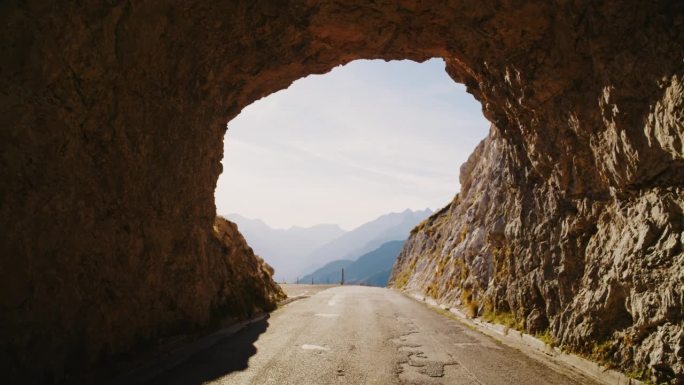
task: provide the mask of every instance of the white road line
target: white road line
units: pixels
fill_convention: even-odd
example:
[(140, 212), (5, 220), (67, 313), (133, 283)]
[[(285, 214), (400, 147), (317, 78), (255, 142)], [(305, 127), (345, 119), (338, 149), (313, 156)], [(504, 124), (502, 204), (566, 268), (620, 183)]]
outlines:
[(315, 345), (305, 344), (301, 346), (302, 349), (307, 350), (315, 350), (330, 351), (330, 349), (326, 347)]
[(334, 317), (338, 317), (339, 315), (340, 314), (328, 313), (318, 313), (314, 316), (323, 317), (331, 318)]

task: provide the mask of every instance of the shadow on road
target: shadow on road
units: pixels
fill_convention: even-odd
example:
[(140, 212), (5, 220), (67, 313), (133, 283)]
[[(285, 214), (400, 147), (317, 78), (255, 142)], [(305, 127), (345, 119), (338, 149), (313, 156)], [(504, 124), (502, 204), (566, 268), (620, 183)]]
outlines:
[(228, 337), (209, 348), (196, 354), (184, 363), (158, 376), (146, 384), (151, 385), (172, 384), (183, 385), (197, 385), (220, 378), (230, 373), (247, 369), (249, 359), (258, 351), (254, 345), (262, 333), (266, 331), (269, 325), (267, 317), (262, 320), (254, 323), (232, 336)]

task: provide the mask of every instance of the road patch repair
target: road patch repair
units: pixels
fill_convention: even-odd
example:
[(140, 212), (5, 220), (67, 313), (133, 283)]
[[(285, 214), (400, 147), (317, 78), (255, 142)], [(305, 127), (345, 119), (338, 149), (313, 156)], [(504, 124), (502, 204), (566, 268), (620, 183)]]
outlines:
[[(421, 384), (441, 384), (446, 375), (450, 383), (454, 383), (466, 385), (481, 385), (477, 378), (465, 366), (458, 362), (452, 354), (429, 344), (424, 344), (425, 336), (418, 326), (409, 318), (400, 318), (399, 321), (405, 325), (408, 331), (396, 338), (390, 340), (397, 348), (399, 355), (397, 374), (402, 383)], [(457, 345), (482, 346), (482, 343), (474, 342), (458, 343)]]
[(557, 348), (549, 345), (532, 335), (514, 330), (501, 325), (490, 323), (477, 318), (470, 318), (459, 310), (439, 303), (433, 299), (417, 293), (403, 293), (408, 297), (424, 304), (431, 308), (449, 312), (454, 318), (472, 329), (488, 336), (510, 347), (514, 348), (539, 361), (553, 366), (560, 371), (578, 371), (601, 383), (613, 385), (646, 385), (642, 382), (631, 378), (617, 371), (605, 367), (599, 364), (576, 355), (564, 352)]
[[(218, 383), (239, 385), (272, 384), (294, 385), (303, 384), (336, 384), (343, 375), (343, 383), (356, 384), (392, 384), (419, 383), (424, 385), (455, 384), (601, 385), (577, 371), (562, 373), (553, 366), (532, 358), (464, 325), (455, 319), (447, 318), (422, 303), (392, 290), (359, 286), (336, 287), (330, 292), (317, 294), (292, 306), (286, 306), (272, 313), (268, 321), (268, 327), (257, 333), (245, 332), (252, 337), (228, 339), (148, 382), (147, 385), (181, 385), (205, 383)], [(329, 314), (327, 303), (335, 293), (342, 293), (345, 299), (340, 301), (334, 312), (340, 318), (322, 319), (315, 314)], [(252, 326), (258, 329), (266, 320)], [(234, 354), (244, 348), (244, 354)]]
[(315, 316), (327, 318), (332, 318), (339, 317), (339, 314), (327, 313), (316, 313)]
[(328, 351), (330, 351), (330, 348), (325, 347), (317, 345), (307, 344), (305, 344), (301, 346), (302, 349), (307, 350)]

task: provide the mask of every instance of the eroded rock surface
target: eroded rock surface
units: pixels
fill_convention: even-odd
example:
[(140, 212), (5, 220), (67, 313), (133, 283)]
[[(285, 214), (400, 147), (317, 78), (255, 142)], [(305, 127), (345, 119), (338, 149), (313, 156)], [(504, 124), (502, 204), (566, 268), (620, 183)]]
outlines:
[(545, 185), (528, 183), (529, 174), (517, 166), (521, 160), (510, 142), (493, 129), (461, 169), (462, 189), (452, 203), (415, 228), (397, 261), (390, 281), (393, 286), (409, 291), (423, 293), (452, 306), (459, 306), (472, 316), (511, 315), (520, 327), (531, 333), (548, 333), (564, 348), (635, 373), (647, 367), (662, 380), (681, 376), (683, 363), (684, 255), (682, 250), (684, 193), (681, 187), (662, 187), (646, 188), (600, 197), (568, 197)]
[[(492, 133), (468, 164), (460, 198), (414, 235), (396, 272), (408, 272), (406, 286), (457, 302), (463, 288), (469, 288), (472, 299), (514, 312), (536, 330), (547, 328), (564, 345), (585, 349), (592, 341), (630, 335), (610, 348), (610, 358), (626, 369), (646, 365), (663, 377), (681, 371), (681, 213), (683, 169), (682, 149), (683, 4), (675, 1), (519, 1), (515, 0), (405, 1), (173, 1), (167, 0), (58, 3), (38, 0), (1, 2), (0, 17), (4, 29), (0, 42), (0, 224), (0, 362), (10, 379), (47, 382), (64, 380), (82, 367), (110, 359), (163, 336), (210, 324), (212, 310), (230, 303), (244, 303), (242, 291), (225, 289), (235, 277), (214, 234), (213, 192), (220, 171), (225, 124), (252, 101), (288, 86), (294, 80), (359, 58), (410, 59), (445, 58), (449, 74), (482, 102), (484, 115), (493, 123)], [(447, 272), (430, 282), (425, 276), (428, 270)]]
[(214, 266), (210, 268), (225, 271), (217, 283), (221, 287), (218, 297), (224, 302), (216, 304), (212, 307), (223, 317), (227, 315), (240, 318), (264, 311), (273, 310), (278, 301), (285, 299), (286, 295), (280, 286), (273, 279), (274, 269), (260, 257), (254, 254), (234, 223), (218, 216), (215, 221), (213, 230), (220, 249), (219, 253), (223, 256), (223, 266)]

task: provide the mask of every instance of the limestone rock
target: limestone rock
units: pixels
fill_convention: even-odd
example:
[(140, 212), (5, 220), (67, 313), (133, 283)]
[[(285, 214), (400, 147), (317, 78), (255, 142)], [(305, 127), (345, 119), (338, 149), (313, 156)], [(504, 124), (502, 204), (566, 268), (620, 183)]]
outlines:
[(215, 219), (214, 233), (219, 243), (223, 257), (227, 275), (220, 283), (224, 292), (219, 294), (218, 298), (224, 298), (223, 312), (239, 317), (250, 316), (256, 313), (274, 309), (278, 301), (285, 299), (286, 295), (273, 279), (274, 269), (260, 257), (254, 254), (234, 223), (219, 216)]
[[(170, 1), (55, 2), (39, 0), (0, 3), (0, 181), (0, 368), (7, 382), (69, 382), (70, 373), (133, 351), (155, 339), (208, 325), (214, 308), (250, 309), (244, 291), (231, 286), (243, 273), (225, 262), (233, 247), (216, 241), (213, 195), (220, 168), (226, 123), (253, 101), (284, 88), (297, 79), (357, 59), (446, 59), (448, 72), (482, 103), (484, 116), (493, 123), (492, 133), (467, 165), (459, 198), (414, 233), (395, 272), (396, 281), (447, 301), (467, 304), (476, 314), (484, 304), (525, 317), (538, 310), (529, 321), (542, 326), (545, 317), (553, 336), (565, 345), (583, 350), (598, 337), (613, 341), (610, 359), (625, 369), (647, 366), (662, 379), (681, 375), (681, 213), (684, 170), (682, 155), (682, 79), (684, 75), (684, 3), (670, 0), (574, 1), (462, 0), (436, 1)], [(233, 255), (243, 266), (259, 266)], [(259, 273), (243, 272), (259, 282)]]
[(549, 332), (560, 346), (627, 371), (649, 370), (658, 381), (682, 381), (684, 332), (684, 250), (682, 246), (684, 226), (684, 190), (678, 186), (615, 190), (602, 196), (570, 196), (547, 183), (530, 180), (529, 167), (514, 146), (494, 128), (490, 134), (461, 169), (462, 190), (453, 203), (429, 219), (414, 231), (397, 261), (390, 281), (395, 287), (414, 292), (420, 292), (475, 314), (510, 313), (531, 333)]

